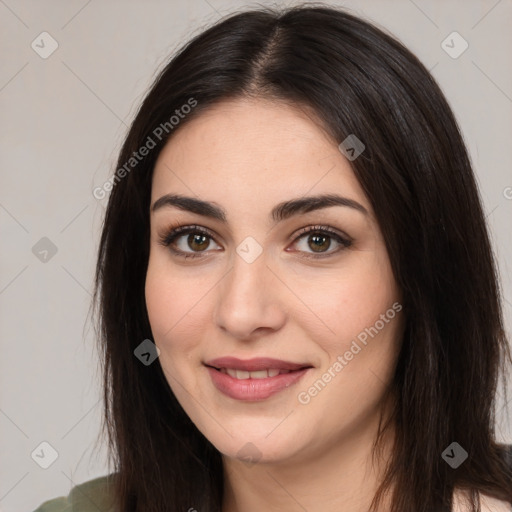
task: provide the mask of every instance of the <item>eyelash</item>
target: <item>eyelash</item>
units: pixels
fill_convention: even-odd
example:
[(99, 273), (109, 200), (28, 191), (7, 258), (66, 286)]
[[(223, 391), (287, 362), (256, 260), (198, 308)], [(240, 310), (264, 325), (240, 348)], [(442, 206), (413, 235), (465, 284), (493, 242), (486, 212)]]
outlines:
[[(172, 248), (171, 245), (177, 238), (186, 234), (201, 234), (213, 240), (217, 243), (212, 233), (207, 229), (197, 225), (179, 225), (169, 227), (166, 232), (159, 237), (159, 243), (164, 246), (169, 248), (172, 253), (180, 257), (186, 258), (200, 258), (204, 257), (204, 252), (186, 252)], [(352, 240), (348, 237), (345, 238), (328, 226), (317, 225), (301, 228), (293, 241), (293, 244), (308, 234), (315, 234), (326, 235), (332, 238), (342, 246), (334, 251), (326, 253), (320, 253), (316, 254), (299, 251), (301, 257), (309, 259), (319, 259), (331, 256), (347, 248), (352, 244)]]

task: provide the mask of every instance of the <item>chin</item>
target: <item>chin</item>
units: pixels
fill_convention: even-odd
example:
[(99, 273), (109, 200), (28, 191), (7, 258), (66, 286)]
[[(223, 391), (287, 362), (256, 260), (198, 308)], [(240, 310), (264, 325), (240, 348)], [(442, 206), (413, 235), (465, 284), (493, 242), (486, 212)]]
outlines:
[(214, 435), (205, 435), (221, 454), (227, 457), (237, 459), (251, 464), (256, 463), (272, 463), (283, 462), (287, 460), (292, 459), (308, 444), (307, 440), (299, 438), (299, 431), (292, 431), (289, 429), (283, 429), (279, 434), (277, 431), (279, 427), (275, 428), (278, 423), (273, 422), (273, 427), (275, 431), (271, 429), (262, 429), (260, 425), (256, 425), (249, 421), (244, 427), (240, 426), (239, 432), (243, 432), (243, 434), (236, 434), (232, 437), (224, 431), (220, 436), (218, 432)]

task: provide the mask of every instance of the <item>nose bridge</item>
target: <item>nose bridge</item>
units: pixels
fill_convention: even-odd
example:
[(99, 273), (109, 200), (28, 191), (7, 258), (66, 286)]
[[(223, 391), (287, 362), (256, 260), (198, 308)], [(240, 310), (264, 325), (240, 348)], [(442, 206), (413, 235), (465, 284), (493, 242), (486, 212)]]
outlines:
[(271, 284), (270, 280), (275, 279), (271, 271), (267, 266), (268, 262), (264, 251), (255, 252), (256, 247), (242, 243), (237, 247), (237, 254), (233, 254), (233, 262), (232, 267), (219, 286), (215, 309), (215, 321), (218, 326), (230, 332), (237, 337), (248, 337), (255, 330), (261, 327), (277, 329), (284, 319), (284, 313), (278, 300), (276, 287)]
[(246, 303), (251, 302), (251, 298), (259, 302), (258, 294), (262, 294), (265, 284), (266, 278), (265, 274), (269, 272), (266, 265), (266, 261), (261, 257), (256, 261), (249, 263), (243, 260), (240, 256), (236, 255), (233, 259), (233, 266), (227, 281), (225, 289), (226, 299), (244, 299)]
[(232, 269), (228, 278), (227, 293), (235, 298), (239, 297), (248, 300), (252, 297), (258, 300), (258, 294), (261, 294), (267, 280), (269, 271), (267, 267), (268, 259), (268, 250), (264, 250), (263, 246), (255, 239), (250, 236), (246, 236), (236, 247), (232, 260)]

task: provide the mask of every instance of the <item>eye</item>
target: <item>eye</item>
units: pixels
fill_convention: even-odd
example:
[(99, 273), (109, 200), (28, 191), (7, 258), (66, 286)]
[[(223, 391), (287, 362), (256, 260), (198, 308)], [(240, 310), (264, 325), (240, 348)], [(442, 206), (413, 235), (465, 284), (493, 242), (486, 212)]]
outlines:
[[(339, 252), (352, 244), (352, 240), (345, 235), (341, 234), (328, 226), (317, 226), (303, 227), (296, 236), (292, 245), (296, 245), (299, 251), (292, 251), (300, 253), (302, 258), (319, 258), (328, 257)], [(196, 258), (204, 257), (211, 248), (212, 242), (219, 247), (210, 231), (200, 226), (192, 225), (173, 227), (169, 228), (160, 238), (159, 243), (168, 248), (176, 256), (185, 258)]]
[[(330, 256), (350, 246), (352, 242), (349, 237), (342, 235), (328, 226), (310, 226), (300, 230), (297, 237), (295, 239), (294, 244), (299, 250), (299, 252), (303, 253), (302, 257), (311, 258), (320, 258)], [(333, 245), (335, 250), (328, 250), (332, 249)]]
[(171, 250), (175, 255), (186, 258), (204, 257), (203, 253), (210, 248), (212, 242), (216, 243), (211, 233), (206, 229), (200, 226), (193, 225), (191, 226), (180, 226), (173, 228), (169, 228), (160, 238), (160, 243)]

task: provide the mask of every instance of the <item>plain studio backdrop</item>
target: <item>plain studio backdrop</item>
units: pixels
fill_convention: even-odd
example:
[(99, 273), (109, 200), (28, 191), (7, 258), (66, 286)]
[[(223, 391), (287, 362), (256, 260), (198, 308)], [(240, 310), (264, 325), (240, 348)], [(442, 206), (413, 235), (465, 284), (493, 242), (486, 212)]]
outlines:
[[(92, 190), (103, 185), (114, 169), (117, 152), (142, 97), (163, 63), (182, 43), (226, 14), (256, 3), (221, 0), (155, 1), (108, 1), (88, 0), (58, 1), (0, 0), (0, 29), (2, 64), (0, 69), (1, 137), (2, 141), (0, 203), (2, 262), (0, 270), (0, 314), (1, 336), (0, 381), (0, 512), (34, 510), (42, 501), (68, 493), (71, 486), (107, 473), (104, 445), (92, 452), (99, 430), (102, 409), (100, 381), (94, 335), (88, 317), (96, 252), (107, 198), (96, 200)], [(324, 2), (343, 6), (394, 34), (430, 69), (446, 95), (461, 126), (478, 179), (501, 273), (507, 330), (510, 334), (512, 321), (512, 156), (512, 63), (510, 59), (512, 15), (512, 0), (450, 1), (424, 0)], [(501, 442), (512, 442), (511, 424), (501, 407), (497, 431)]]

